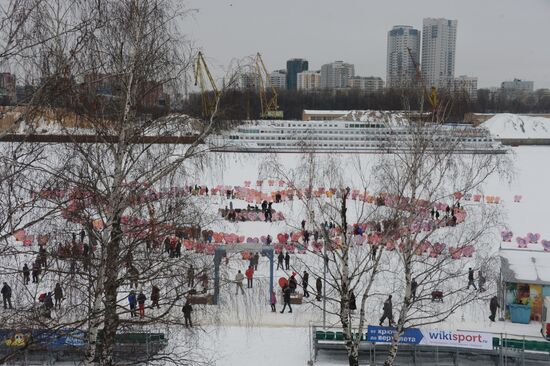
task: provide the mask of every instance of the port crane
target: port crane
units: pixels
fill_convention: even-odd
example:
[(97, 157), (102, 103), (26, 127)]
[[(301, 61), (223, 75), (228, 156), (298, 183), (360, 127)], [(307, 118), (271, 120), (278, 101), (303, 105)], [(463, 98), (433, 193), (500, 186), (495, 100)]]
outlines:
[[(195, 75), (195, 86), (199, 86), (201, 90), (203, 118), (210, 119), (215, 110), (216, 104), (221, 94), (209, 69), (204, 58), (203, 53), (199, 50), (194, 67)], [(209, 91), (207, 87), (207, 82), (207, 78), (212, 91)]]
[[(258, 83), (258, 86), (261, 104), (261, 118), (278, 119), (283, 119), (283, 111), (279, 110), (278, 105), (278, 96), (276, 88), (272, 84), (269, 74), (260, 53), (258, 52), (255, 58), (255, 64)], [(271, 98), (269, 100), (265, 89), (268, 89), (271, 93)]]

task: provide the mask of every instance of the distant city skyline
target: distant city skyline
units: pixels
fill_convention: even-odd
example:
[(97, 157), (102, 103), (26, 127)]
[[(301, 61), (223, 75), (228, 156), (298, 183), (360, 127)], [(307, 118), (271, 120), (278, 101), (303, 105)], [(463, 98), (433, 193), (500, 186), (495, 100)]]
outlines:
[(479, 77), (479, 88), (499, 87), (503, 81), (517, 79), (534, 81), (535, 89), (550, 87), (550, 47), (542, 46), (548, 44), (546, 33), (541, 31), (550, 13), (550, 0), (531, 0), (523, 2), (512, 0), (486, 0), (482, 2), (467, 0), (459, 2), (448, 0), (425, 0), (415, 3), (404, 0), (395, 0), (380, 2), (359, 2), (351, 0), (341, 0), (336, 7), (334, 2), (326, 0), (305, 0), (301, 1), (279, 0), (276, 7), (268, 0), (235, 0), (231, 1), (211, 0), (207, 1), (187, 0), (187, 8), (199, 10), (188, 17), (182, 27), (182, 31), (196, 48), (202, 49), (218, 74), (233, 61), (261, 52), (269, 71), (285, 68), (286, 61), (293, 58), (302, 58), (309, 61), (309, 70), (320, 70), (322, 65), (339, 60), (355, 65), (355, 74), (361, 76), (374, 76), (386, 79), (387, 33), (395, 25), (408, 25), (421, 30), (424, 18), (458, 19), (459, 25), (456, 43), (456, 62), (455, 75), (470, 75)]

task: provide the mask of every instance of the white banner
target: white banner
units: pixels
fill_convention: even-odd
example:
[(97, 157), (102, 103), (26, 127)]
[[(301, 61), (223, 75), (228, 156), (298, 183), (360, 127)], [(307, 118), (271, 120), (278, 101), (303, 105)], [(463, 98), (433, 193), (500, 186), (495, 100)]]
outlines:
[(421, 330), (423, 337), (420, 343), (421, 344), (437, 346), (444, 346), (457, 347), (470, 348), (485, 349), (490, 350), (493, 348), (492, 341), (492, 334), (488, 333), (467, 331), (457, 331), (435, 330)]

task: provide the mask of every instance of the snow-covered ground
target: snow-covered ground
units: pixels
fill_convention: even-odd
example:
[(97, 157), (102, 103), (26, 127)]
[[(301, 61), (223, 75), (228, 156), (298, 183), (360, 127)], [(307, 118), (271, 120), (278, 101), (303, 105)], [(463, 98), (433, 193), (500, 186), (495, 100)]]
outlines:
[[(245, 289), (245, 295), (235, 295), (235, 285), (231, 282), (237, 270), (244, 270), (249, 263), (234, 255), (222, 269), (222, 288), (219, 307), (213, 312), (209, 306), (196, 306), (194, 314), (195, 324), (202, 326), (191, 330), (176, 331), (170, 342), (177, 342), (178, 337), (195, 337), (198, 349), (220, 366), (231, 365), (303, 365), (310, 359), (309, 340), (309, 324), (321, 324), (323, 315), (319, 303), (312, 297), (309, 303), (293, 306), (293, 313), (272, 313), (267, 302), (269, 273), (267, 259), (261, 258), (253, 289)], [(546, 213), (550, 204), (550, 196), (547, 191), (550, 175), (544, 164), (550, 156), (550, 147), (519, 147), (511, 150), (515, 168), (513, 180), (503, 181), (495, 178), (488, 181), (481, 194), (500, 198), (500, 203), (506, 215), (504, 229), (513, 231), (514, 239), (511, 243), (502, 243), (498, 232), (495, 233), (495, 241), (488, 249), (496, 255), (499, 247), (517, 249), (516, 236), (524, 237), (528, 233), (541, 233), (541, 239), (550, 240), (550, 229)], [(274, 175), (265, 168), (264, 160), (276, 158), (285, 168), (299, 173), (305, 157), (299, 154), (280, 154), (276, 156), (261, 154), (211, 153), (213, 167), (189, 177), (188, 184), (242, 186), (249, 180), (254, 188), (257, 180), (263, 180), (262, 190), (267, 193), (278, 189), (277, 185), (269, 186), (268, 181)], [(491, 323), (488, 319), (489, 312), (487, 302), (479, 300), (464, 307), (436, 328), (454, 330), (474, 330), (498, 334), (521, 335), (540, 338), (540, 324), (533, 322), (529, 325), (513, 324), (509, 322)], [(300, 203), (292, 201), (274, 205), (275, 209), (284, 213), (287, 220), (273, 223), (257, 222), (232, 223), (221, 220), (214, 223), (208, 227), (217, 232), (231, 232), (251, 237), (257, 237), (270, 234), (274, 239), (279, 232), (286, 232), (297, 229), (303, 216), (303, 208)], [(372, 155), (336, 155), (330, 156), (341, 166), (350, 167), (343, 178), (352, 187), (362, 187), (360, 178), (351, 167), (359, 162), (364, 167), (376, 156)], [(227, 205), (229, 201), (219, 195), (204, 201), (212, 212)], [(380, 316), (380, 305), (376, 303), (367, 309), (367, 319), (370, 324), (375, 324)], [(314, 261), (315, 257), (310, 254), (292, 256), (291, 264), (299, 267), (300, 263)], [(327, 324), (338, 328), (338, 320), (328, 315)], [(290, 273), (277, 269), (274, 278), (287, 277)], [(246, 201), (232, 200), (235, 208), (246, 207)], [(318, 365), (335, 364), (336, 360), (325, 361), (321, 358)], [(379, 295), (380, 301), (390, 292), (392, 284), (388, 284), (387, 292)], [(542, 251), (541, 243), (528, 246)], [(514, 202), (514, 196), (522, 196), (520, 202)], [(277, 308), (281, 308), (280, 293)], [(28, 262), (30, 257), (17, 260)], [(495, 288), (489, 288), (489, 292), (494, 293)], [(347, 361), (342, 355), (342, 365)], [(465, 268), (469, 259), (464, 259)]]
[[(284, 364), (300, 365), (306, 362), (310, 356), (308, 348), (308, 327), (310, 323), (321, 324), (322, 312), (316, 305), (296, 305), (292, 314), (270, 313), (267, 301), (267, 261), (262, 259), (254, 289), (247, 290), (246, 296), (234, 296), (233, 287), (226, 290), (229, 294), (222, 295), (221, 316), (215, 319), (202, 319), (206, 333), (201, 334), (200, 338), (205, 346), (214, 344), (218, 354), (217, 365), (255, 365), (259, 362), (266, 366)], [(542, 164), (550, 156), (550, 147), (519, 147), (513, 149), (512, 157), (515, 168), (512, 180), (504, 181), (495, 178), (488, 182), (483, 192), (484, 196), (498, 196), (505, 215), (505, 229), (512, 231), (515, 236), (524, 236), (528, 233), (541, 233), (541, 239), (550, 239), (550, 230), (546, 213), (550, 200), (547, 188), (550, 181), (550, 173)], [(465, 306), (444, 323), (437, 326), (441, 329), (485, 331), (496, 334), (504, 333), (513, 336), (526, 336), (540, 339), (540, 324), (533, 322), (528, 325), (499, 322), (493, 323), (488, 320), (489, 311), (487, 302), (479, 301)], [(252, 181), (252, 187), (258, 179), (266, 179), (271, 175), (262, 167), (262, 161), (269, 157), (263, 155), (227, 154), (212, 156), (216, 160), (223, 161), (224, 168), (208, 172), (202, 177), (196, 176), (197, 182), (215, 185), (243, 186), (246, 180)], [(284, 230), (286, 223), (282, 222), (269, 224), (261, 222), (229, 223), (215, 224), (214, 230), (237, 232), (247, 236), (275, 235)], [(288, 169), (298, 169), (304, 158), (298, 154), (282, 154), (277, 157)], [(274, 206), (278, 210), (282, 210), (293, 225), (298, 225), (299, 219), (291, 217), (301, 211), (290, 204)], [(497, 232), (492, 249), (496, 256), (499, 247), (517, 248), (517, 242), (502, 243)], [(238, 269), (246, 266), (247, 262), (232, 258), (227, 271), (230, 275)], [(377, 309), (366, 316), (373, 325), (381, 314)], [(347, 164), (349, 160), (357, 157), (340, 156), (341, 164)], [(276, 190), (264, 181), (263, 188), (266, 192)], [(529, 248), (543, 251), (539, 240), (539, 244), (530, 244)], [(337, 319), (329, 317), (328, 323), (338, 327)], [(287, 274), (279, 269), (276, 273), (276, 279)], [(244, 206), (247, 203), (235, 201), (235, 207)], [(218, 198), (220, 207), (226, 204), (225, 199)], [(265, 304), (265, 310), (258, 310), (257, 304)], [(520, 202), (514, 202), (514, 196), (522, 196)], [(349, 182), (355, 180), (350, 169)], [(366, 160), (373, 158), (366, 155), (359, 158)], [(346, 360), (342, 355), (342, 365)], [(327, 364), (335, 364), (333, 359)]]

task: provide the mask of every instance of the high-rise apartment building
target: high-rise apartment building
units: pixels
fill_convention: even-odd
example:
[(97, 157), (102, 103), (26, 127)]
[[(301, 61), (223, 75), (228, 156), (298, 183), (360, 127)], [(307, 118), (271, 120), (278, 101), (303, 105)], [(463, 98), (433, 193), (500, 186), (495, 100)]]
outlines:
[(426, 18), (423, 20), (422, 43), (422, 61), (421, 66), (422, 76), (427, 87), (447, 88), (451, 88), (454, 78), (456, 45), (457, 21), (440, 18)]
[(287, 70), (286, 80), (287, 90), (297, 90), (297, 74), (303, 71), (308, 71), (308, 61), (304, 59), (290, 59), (287, 62), (286, 72)]
[(344, 88), (348, 87), (348, 82), (351, 77), (355, 76), (354, 71), (354, 65), (340, 61), (336, 61), (329, 64), (322, 65), (321, 70), (321, 89), (327, 89)]
[(419, 65), (420, 49), (420, 31), (410, 26), (402, 25), (396, 25), (388, 32), (387, 47), (387, 71), (386, 84), (388, 88), (405, 88), (414, 86), (416, 79), (416, 72), (415, 63)]
[(380, 90), (384, 88), (384, 81), (379, 77), (366, 77), (356, 76), (348, 79), (348, 86), (353, 89), (359, 89), (367, 92), (368, 93), (372, 93)]
[(297, 90), (308, 91), (320, 89), (321, 85), (321, 76), (320, 71), (304, 71), (297, 74)]
[(269, 74), (269, 76), (271, 84), (275, 89), (282, 90), (286, 89), (286, 78), (287, 80), (286, 74), (286, 70), (275, 70)]

